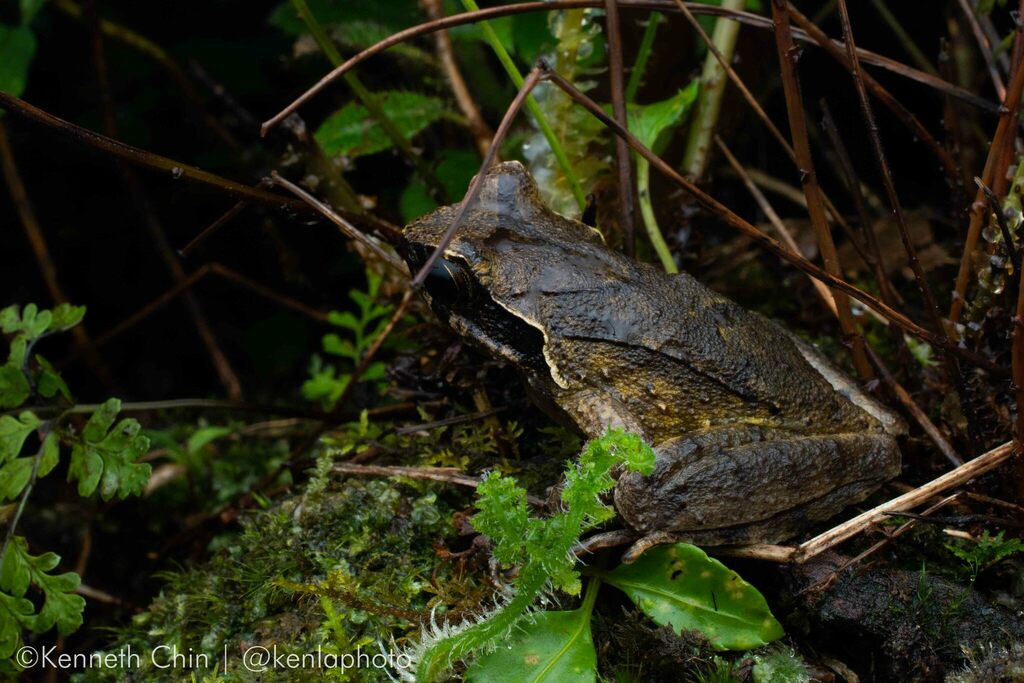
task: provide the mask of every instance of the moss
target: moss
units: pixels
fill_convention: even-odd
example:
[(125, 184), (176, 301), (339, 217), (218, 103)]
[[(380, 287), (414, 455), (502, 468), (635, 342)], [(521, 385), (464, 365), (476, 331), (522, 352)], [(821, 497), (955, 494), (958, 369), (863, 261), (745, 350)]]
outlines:
[[(241, 533), (219, 539), (219, 550), (206, 565), (167, 575), (167, 585), (146, 611), (121, 632), (106, 652), (130, 651), (141, 654), (141, 666), (130, 668), (146, 681), (192, 680), (191, 672), (183, 668), (157, 669), (148, 658), (155, 646), (175, 646), (179, 652), (208, 655), (211, 667), (222, 663), (226, 651), (230, 673), (221, 680), (304, 680), (317, 672), (333, 680), (386, 680), (385, 672), (378, 669), (311, 671), (307, 668), (272, 670), (259, 675), (243, 671), (241, 653), (253, 646), (276, 647), (279, 654), (331, 653), (338, 655), (360, 651), (371, 655), (397, 646), (414, 633), (436, 603), (478, 602), (489, 591), (476, 587), (469, 573), (456, 571), (456, 564), (439, 561), (434, 545), (452, 533), (451, 514), (468, 499), (468, 494), (454, 493), (437, 483), (397, 483), (385, 480), (348, 479), (326, 487), (316, 502), (295, 496), (272, 509), (247, 515)], [(80, 681), (123, 680), (122, 670), (93, 670), (79, 676)]]

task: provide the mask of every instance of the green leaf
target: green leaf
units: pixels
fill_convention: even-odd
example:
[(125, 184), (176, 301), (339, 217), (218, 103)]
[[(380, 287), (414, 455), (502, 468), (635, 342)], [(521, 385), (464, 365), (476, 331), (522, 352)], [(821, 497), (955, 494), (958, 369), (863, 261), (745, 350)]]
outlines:
[(36, 48), (36, 40), (31, 30), (24, 26), (13, 27), (8, 25), (0, 24), (0, 91), (19, 97), (23, 92), (27, 83), (28, 71), (34, 56)]
[[(390, 140), (361, 104), (350, 102), (337, 112), (328, 117), (315, 132), (315, 138), (328, 156), (343, 155), (351, 158), (371, 154), (388, 149), (392, 146)], [(378, 94), (383, 109), (405, 138), (409, 139), (440, 118), (444, 111), (444, 103), (438, 98), (413, 92), (399, 91), (387, 91)]]
[(35, 304), (29, 303), (22, 310), (19, 317), (17, 306), (12, 306), (5, 309), (0, 317), (0, 330), (6, 334), (20, 333), (30, 340), (34, 340), (46, 332), (53, 320), (53, 313), (48, 310), (39, 311)]
[(337, 311), (330, 311), (328, 314), (328, 322), (333, 325), (342, 327), (354, 331), (361, 330), (362, 326), (354, 314), (348, 311), (341, 312)]
[(558, 611), (542, 612), (524, 619), (508, 641), (503, 643), (493, 652), (481, 657), (469, 667), (465, 677), (468, 683), (484, 682), (505, 683), (540, 682), (563, 683), (591, 683), (596, 680), (596, 654), (591, 635), (589, 610), (578, 609), (573, 611)]
[(16, 408), (26, 401), (30, 394), (30, 388), (27, 380), (19, 365), (8, 363), (0, 367), (0, 408)]
[(40, 459), (39, 469), (37, 476), (42, 477), (47, 475), (55, 467), (59, 460), (59, 438), (55, 432), (49, 432), (44, 441), (42, 447), (42, 452)]
[(31, 476), (34, 457), (20, 457), (12, 460), (0, 467), (0, 501), (17, 499), (25, 487)]
[(21, 636), (22, 629), (27, 628), (33, 622), (34, 612), (34, 604), (26, 598), (12, 596), (0, 590), (0, 661), (10, 658), (22, 641)]
[(189, 453), (194, 453), (198, 452), (204, 447), (215, 440), (231, 434), (235, 431), (233, 428), (224, 426), (211, 426), (198, 429), (190, 435), (186, 443), (186, 448)]
[(86, 306), (76, 306), (66, 303), (61, 303), (52, 310), (52, 318), (47, 331), (52, 332), (60, 332), (65, 331), (79, 324), (82, 320), (86, 312)]
[(755, 648), (780, 638), (784, 631), (771, 613), (762, 595), (738, 575), (694, 546), (686, 544), (654, 547), (632, 564), (620, 566), (602, 577), (605, 581), (624, 591), (642, 611), (660, 625), (670, 624), (677, 633), (686, 630), (697, 630), (718, 650), (745, 650)]
[(99, 485), (101, 498), (108, 500), (117, 494), (120, 498), (141, 492), (148, 480), (151, 469), (149, 465), (135, 462), (149, 449), (149, 439), (139, 434), (140, 426), (135, 419), (124, 419), (112, 428), (113, 422), (120, 410), (121, 402), (116, 399), (108, 399), (89, 419), (80, 438), (74, 441), (68, 473), (69, 480), (78, 480), (78, 493), (83, 496), (90, 496)]
[[(60, 563), (60, 557), (50, 552), (37, 556), (30, 555), (25, 538), (15, 536), (11, 540), (0, 567), (0, 597), (5, 592), (14, 598), (24, 597), (29, 585), (35, 586), (44, 596), (43, 608), (35, 615), (22, 611), (18, 613), (20, 626), (37, 633), (42, 633), (56, 626), (61, 634), (66, 635), (77, 629), (81, 624), (85, 602), (83, 598), (70, 592), (80, 585), (80, 577), (72, 572), (54, 575), (48, 573)], [(12, 612), (25, 605), (5, 601)]]
[(41, 421), (31, 411), (24, 411), (16, 418), (9, 415), (0, 416), (0, 464), (18, 456), (28, 435), (40, 425)]
[(46, 398), (52, 398), (59, 392), (64, 398), (70, 402), (73, 400), (68, 386), (60, 375), (46, 359), (37, 354), (35, 359), (40, 368), (38, 376), (37, 383), (39, 394)]
[(685, 88), (663, 101), (645, 105), (628, 105), (628, 119), (630, 131), (640, 139), (642, 143), (656, 153), (660, 152), (658, 142), (661, 135), (681, 124), (696, 100), (700, 83), (695, 79)]
[[(476, 152), (463, 149), (457, 149), (444, 152), (437, 168), (437, 175), (445, 189), (447, 196), (455, 198), (464, 196), (472, 177), (480, 170), (481, 158)], [(437, 203), (430, 195), (426, 187), (419, 180), (414, 179), (405, 187), (400, 198), (400, 211), (406, 223), (411, 222), (438, 207)]]

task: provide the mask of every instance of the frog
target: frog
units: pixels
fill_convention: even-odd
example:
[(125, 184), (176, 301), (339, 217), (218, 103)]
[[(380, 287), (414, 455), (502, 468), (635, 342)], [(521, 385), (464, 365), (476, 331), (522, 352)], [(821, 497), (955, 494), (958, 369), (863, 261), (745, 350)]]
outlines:
[[(633, 543), (630, 558), (660, 543), (685, 542), (701, 546), (772, 544), (786, 540), (862, 501), (901, 471), (901, 454), (896, 438), (906, 433), (905, 422), (846, 375), (816, 347), (765, 316), (744, 308), (685, 273), (669, 274), (608, 247), (596, 229), (550, 210), (541, 198), (537, 183), (519, 161), (495, 163), (482, 178), (478, 195), (426, 278), (423, 293), (437, 317), (469, 342), (518, 369), (535, 404), (593, 439), (616, 427), (638, 434), (655, 450), (655, 467), (649, 475), (620, 471), (611, 497)], [(462, 206), (457, 204), (437, 209), (404, 227), (400, 252), (415, 273), (437, 247)]]

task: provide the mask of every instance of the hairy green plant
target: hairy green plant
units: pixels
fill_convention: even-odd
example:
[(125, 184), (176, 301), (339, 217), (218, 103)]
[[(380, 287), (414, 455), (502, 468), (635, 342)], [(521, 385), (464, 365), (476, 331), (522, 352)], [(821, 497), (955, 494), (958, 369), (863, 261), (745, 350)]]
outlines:
[(508, 635), (547, 586), (575, 595), (580, 592), (581, 584), (572, 550), (582, 533), (611, 518), (615, 512), (598, 497), (615, 486), (609, 470), (621, 463), (631, 470), (648, 473), (653, 469), (654, 452), (636, 436), (615, 429), (600, 439), (589, 442), (576, 464), (568, 469), (561, 493), (562, 509), (546, 518), (531, 517), (528, 512), (526, 491), (511, 478), (492, 472), (478, 487), (478, 513), (473, 519), (473, 526), (492, 540), (494, 557), (505, 567), (520, 566), (513, 590), (503, 597), (499, 607), (475, 620), (454, 626), (434, 626), (423, 637), (413, 653), (416, 664), (415, 681), (433, 681), (452, 664)]
[[(149, 449), (148, 439), (139, 434), (140, 426), (133, 418), (115, 422), (122, 403), (113, 398), (98, 406), (76, 406), (68, 386), (47, 360), (32, 351), (43, 338), (71, 329), (83, 319), (85, 308), (62, 304), (51, 310), (40, 310), (32, 303), (20, 309), (14, 305), (0, 310), (0, 331), (9, 341), (8, 359), (0, 368), (0, 408), (9, 411), (0, 415), (0, 503), (15, 501), (0, 547), (0, 673), (11, 673), (19, 668), (11, 658), (26, 633), (43, 633), (55, 627), (64, 636), (81, 626), (85, 601), (71, 592), (81, 583), (77, 573), (50, 574), (61, 560), (55, 553), (30, 554), (28, 540), (14, 534), (36, 481), (50, 473), (58, 464), (63, 450), (68, 453), (67, 480), (76, 482), (79, 495), (86, 497), (98, 491), (103, 501), (140, 493), (149, 478), (150, 466), (136, 462)], [(79, 433), (69, 419), (75, 413), (92, 413)], [(27, 597), (30, 587), (42, 594), (42, 605), (37, 612), (35, 603)]]
[(683, 544), (654, 548), (634, 563), (608, 572), (595, 572), (581, 606), (577, 610), (530, 613), (541, 594), (556, 591), (579, 595), (581, 584), (574, 549), (581, 535), (613, 517), (615, 511), (600, 498), (614, 487), (611, 469), (619, 465), (648, 475), (653, 469), (654, 453), (638, 436), (612, 429), (604, 437), (588, 442), (577, 462), (566, 470), (560, 509), (546, 518), (530, 516), (525, 490), (512, 478), (492, 473), (480, 484), (473, 526), (491, 540), (493, 556), (504, 568), (518, 567), (518, 574), (511, 589), (499, 598), (497, 608), (473, 620), (454, 626), (433, 624), (413, 652), (416, 681), (434, 681), (453, 663), (478, 654), (466, 673), (469, 681), (593, 681), (596, 674), (596, 655), (589, 627), (599, 585), (604, 581), (623, 590), (643, 612), (660, 625), (670, 624), (676, 632), (696, 630), (718, 649), (749, 650), (777, 639), (783, 632), (758, 591), (696, 547)]

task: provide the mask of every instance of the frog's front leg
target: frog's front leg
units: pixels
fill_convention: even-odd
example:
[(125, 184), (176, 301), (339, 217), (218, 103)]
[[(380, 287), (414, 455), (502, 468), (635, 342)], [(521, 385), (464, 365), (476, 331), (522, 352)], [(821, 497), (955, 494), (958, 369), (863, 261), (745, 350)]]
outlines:
[(887, 480), (899, 474), (900, 456), (894, 437), (883, 433), (844, 433), (829, 435), (805, 435), (746, 426), (738, 426), (705, 431), (658, 446), (655, 470), (647, 477), (630, 471), (621, 477), (615, 489), (615, 507), (630, 526), (644, 536), (626, 556), (634, 558), (647, 547), (661, 543), (683, 541), (705, 546), (731, 544), (774, 543), (792, 536), (814, 522), (825, 520), (850, 504), (861, 501)]

